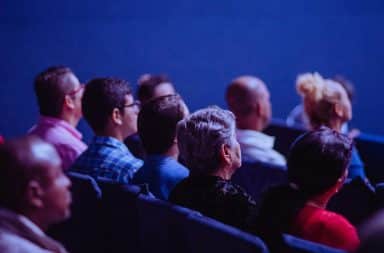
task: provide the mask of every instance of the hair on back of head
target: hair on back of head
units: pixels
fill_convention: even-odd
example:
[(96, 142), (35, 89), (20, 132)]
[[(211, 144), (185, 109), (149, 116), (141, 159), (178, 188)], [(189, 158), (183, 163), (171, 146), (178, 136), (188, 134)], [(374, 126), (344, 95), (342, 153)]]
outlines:
[(126, 96), (131, 94), (131, 90), (127, 81), (119, 78), (109, 77), (104, 78), (95, 78), (88, 82), (85, 88), (82, 100), (82, 106), (83, 114), (85, 119), (94, 131), (102, 131), (105, 127), (111, 114), (115, 108), (123, 111), (126, 101)]

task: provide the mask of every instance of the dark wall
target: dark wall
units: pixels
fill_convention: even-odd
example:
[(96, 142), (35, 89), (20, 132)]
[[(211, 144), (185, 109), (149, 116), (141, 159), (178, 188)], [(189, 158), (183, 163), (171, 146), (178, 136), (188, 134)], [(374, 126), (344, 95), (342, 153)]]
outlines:
[[(57, 1), (47, 0), (39, 1), (1, 0), (0, 5), (0, 74), (1, 78), (0, 93), (0, 132), (7, 137), (23, 134), (37, 119), (37, 109), (31, 83), (35, 75), (48, 66), (54, 64), (64, 64), (72, 67), (82, 81), (98, 76), (120, 76), (134, 83), (140, 74), (147, 72), (166, 73), (172, 78), (192, 110), (211, 104), (225, 105), (223, 95), (226, 86), (231, 79), (240, 74), (254, 74), (264, 79), (271, 91), (274, 117), (283, 118), (299, 100), (294, 88), (294, 83), (297, 73), (316, 70), (327, 77), (340, 73), (354, 81), (358, 93), (354, 111), (353, 125), (367, 132), (384, 134), (382, 113), (384, 102), (382, 97), (384, 78), (384, 32), (383, 27), (384, 1), (378, 0), (367, 1), (347, 0), (290, 1), (282, 0), (204, 0), (170, 0), (156, 1), (134, 0), (94, 1), (78, 0)], [(85, 124), (81, 124), (80, 128), (89, 137), (90, 133)]]

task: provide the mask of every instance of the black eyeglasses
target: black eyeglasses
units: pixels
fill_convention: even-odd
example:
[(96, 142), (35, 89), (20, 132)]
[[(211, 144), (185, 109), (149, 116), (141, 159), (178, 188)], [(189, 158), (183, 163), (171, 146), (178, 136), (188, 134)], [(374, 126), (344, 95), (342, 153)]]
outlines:
[(124, 107), (133, 107), (140, 108), (141, 104), (140, 101), (136, 100), (134, 102), (130, 104), (124, 105)]

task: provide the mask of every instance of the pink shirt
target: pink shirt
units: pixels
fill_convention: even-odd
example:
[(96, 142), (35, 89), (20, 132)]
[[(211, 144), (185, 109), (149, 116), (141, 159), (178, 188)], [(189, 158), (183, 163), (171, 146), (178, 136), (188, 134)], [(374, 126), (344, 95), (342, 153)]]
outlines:
[(88, 146), (82, 141), (82, 134), (76, 129), (67, 122), (63, 120), (56, 118), (44, 116), (40, 116), (38, 123), (29, 130), (28, 134), (33, 135), (37, 135), (45, 141), (53, 145), (56, 149), (62, 160), (62, 166), (65, 171), (72, 165), (75, 160)]

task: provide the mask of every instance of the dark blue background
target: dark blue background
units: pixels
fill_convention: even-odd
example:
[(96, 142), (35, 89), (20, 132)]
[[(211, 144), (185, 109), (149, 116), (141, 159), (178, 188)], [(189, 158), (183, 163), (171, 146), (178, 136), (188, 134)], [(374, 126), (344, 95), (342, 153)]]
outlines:
[[(83, 82), (95, 76), (120, 76), (134, 83), (141, 73), (168, 73), (192, 110), (211, 104), (224, 105), (224, 89), (231, 79), (240, 74), (254, 74), (264, 79), (271, 91), (274, 117), (285, 118), (288, 112), (300, 101), (294, 89), (294, 81), (298, 73), (309, 71), (318, 71), (326, 77), (341, 73), (354, 81), (358, 93), (354, 111), (353, 125), (367, 132), (384, 134), (382, 113), (384, 84), (384, 33), (382, 25), (384, 20), (384, 1), (378, 0), (319, 0), (315, 1), (305, 0), (298, 1), (276, 0), (261, 1), (253, 0), (172, 0), (155, 1), (135, 0), (120, 0), (110, 1), (94, 0), (40, 1), (0, 0), (0, 78), (0, 132), (7, 137), (24, 134), (36, 120), (38, 113), (32, 86), (34, 76), (49, 65), (62, 64), (70, 66)], [(79, 127), (89, 139), (90, 133), (84, 122)]]

